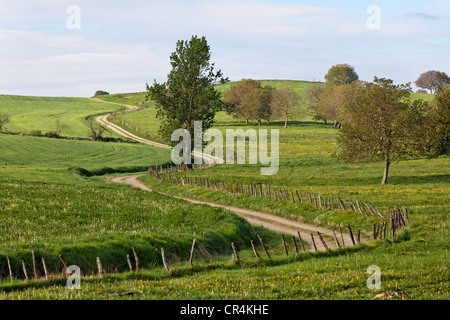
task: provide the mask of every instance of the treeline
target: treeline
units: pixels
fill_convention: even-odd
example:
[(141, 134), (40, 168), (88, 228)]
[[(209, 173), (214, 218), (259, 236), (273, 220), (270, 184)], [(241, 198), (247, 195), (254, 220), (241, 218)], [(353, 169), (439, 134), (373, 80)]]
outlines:
[(256, 120), (260, 127), (263, 120), (269, 123), (272, 120), (282, 118), (285, 120), (285, 128), (287, 127), (289, 119), (302, 117), (301, 98), (294, 90), (283, 87), (277, 89), (271, 86), (262, 87), (261, 81), (249, 79), (243, 79), (230, 87), (224, 94), (224, 108), (228, 114), (232, 115), (236, 118), (245, 119), (248, 126), (250, 120)]
[[(332, 67), (325, 77), (326, 82), (314, 85), (307, 90), (305, 99), (310, 107), (316, 114), (316, 118), (325, 121), (334, 121), (335, 126), (341, 128), (338, 138), (339, 158), (350, 162), (359, 161), (383, 161), (385, 165), (382, 183), (387, 184), (390, 165), (392, 161), (401, 159), (407, 156), (425, 156), (429, 158), (433, 158), (449, 154), (450, 144), (450, 79), (441, 73), (437, 73), (438, 78), (433, 82), (434, 86), (428, 85), (428, 89), (435, 93), (434, 100), (427, 102), (421, 99), (411, 100), (412, 89), (410, 83), (395, 85), (393, 80), (375, 77), (373, 82), (361, 82), (353, 67), (345, 64)], [(431, 77), (429, 72), (421, 75), (415, 83), (419, 86), (425, 86), (423, 76)]]

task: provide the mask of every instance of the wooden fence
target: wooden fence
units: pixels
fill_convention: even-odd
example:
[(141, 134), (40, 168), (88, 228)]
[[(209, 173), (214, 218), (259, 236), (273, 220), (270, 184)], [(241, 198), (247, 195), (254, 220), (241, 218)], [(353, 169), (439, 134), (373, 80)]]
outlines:
[(240, 195), (245, 194), (257, 197), (262, 197), (279, 201), (286, 201), (294, 203), (301, 203), (312, 204), (317, 208), (321, 208), (325, 210), (331, 210), (350, 211), (367, 216), (367, 217), (374, 216), (382, 221), (386, 220), (384, 216), (371, 204), (358, 200), (344, 200), (337, 195), (335, 198), (332, 196), (325, 196), (319, 193), (317, 194), (289, 188), (279, 187), (274, 187), (269, 184), (261, 184), (224, 181), (215, 181), (207, 177), (199, 177), (180, 175), (173, 175), (172, 172), (179, 172), (187, 170), (184, 166), (177, 166), (165, 170), (160, 167), (154, 167), (149, 170), (150, 174), (159, 179), (166, 182), (185, 186), (188, 185), (210, 189), (224, 191), (232, 194), (236, 194)]
[[(15, 270), (9, 257), (6, 257), (8, 268), (8, 274), (11, 284), (15, 279), (22, 279), (29, 282), (31, 275), (34, 280), (48, 280), (51, 278), (58, 278), (61, 273), (57, 271), (52, 274), (49, 273), (46, 264), (45, 259), (41, 256), (42, 269), (45, 273), (41, 276), (37, 271), (37, 263), (35, 251), (31, 249), (32, 269), (32, 274), (22, 258), (20, 268), (23, 272), (15, 277), (12, 270)], [(301, 254), (297, 242), (298, 241), (303, 253), (308, 253), (305, 247), (305, 243), (299, 230), (298, 235), (298, 239), (295, 236), (291, 235), (292, 246), (288, 245), (284, 235), (281, 235), (284, 255), (288, 256)], [(198, 246), (197, 239), (194, 238), (189, 253), (189, 265), (194, 267), (194, 250), (203, 257), (212, 258), (212, 255), (208, 252), (204, 246)], [(131, 273), (139, 272), (142, 261), (139, 260), (137, 249), (133, 246), (130, 250), (134, 257), (134, 266), (130, 258), (130, 254), (127, 254), (124, 258)], [(351, 236), (352, 244), (345, 244), (341, 229), (341, 242), (334, 233), (334, 239), (337, 249), (343, 248), (360, 243), (359, 232), (356, 241), (353, 236), (351, 227), (347, 226)], [(169, 261), (166, 257), (165, 249), (161, 246), (160, 251), (160, 257), (162, 265), (167, 272), (172, 273), (169, 265)], [(97, 268), (97, 274), (101, 279), (106, 273), (106, 267), (102, 264), (100, 256), (97, 256), (95, 261)], [(274, 256), (269, 253), (269, 250), (260, 235), (257, 235), (261, 249), (269, 260)], [(234, 241), (230, 246), (234, 262), (241, 262), (238, 249)], [(68, 263), (60, 253), (58, 257), (62, 265), (62, 277), (68, 276)], [(316, 232), (316, 236), (320, 239), (324, 250), (333, 250), (326, 243), (320, 232)], [(250, 243), (253, 253), (257, 259), (262, 259), (253, 240)], [(308, 252), (318, 251), (313, 233), (310, 234), (313, 245)], [(3, 275), (6, 274), (0, 269), (0, 286), (4, 283)], [(116, 273), (118, 271), (116, 266)]]

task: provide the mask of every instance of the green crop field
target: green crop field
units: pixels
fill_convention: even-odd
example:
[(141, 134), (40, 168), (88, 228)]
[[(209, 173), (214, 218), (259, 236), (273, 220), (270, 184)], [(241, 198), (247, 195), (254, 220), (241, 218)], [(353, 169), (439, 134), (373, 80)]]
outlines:
[[(2, 130), (15, 133), (26, 133), (24, 134), (37, 133), (44, 134), (48, 132), (55, 132), (57, 127), (56, 122), (59, 121), (61, 129), (61, 136), (87, 138), (89, 132), (87, 127), (85, 126), (86, 118), (95, 115), (108, 113), (116, 110), (121, 107), (112, 105), (99, 103), (86, 98), (75, 98), (63, 97), (59, 98), (51, 97), (36, 97), (5, 95), (0, 95), (0, 113), (4, 113), (10, 115), (10, 120)], [(116, 137), (120, 137), (114, 133), (108, 132), (105, 136)]]

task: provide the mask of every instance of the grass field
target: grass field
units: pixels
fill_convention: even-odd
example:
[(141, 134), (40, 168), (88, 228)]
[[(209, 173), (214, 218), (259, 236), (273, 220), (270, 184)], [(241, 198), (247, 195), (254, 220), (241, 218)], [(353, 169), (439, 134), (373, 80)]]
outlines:
[[(0, 287), (0, 299), (112, 299), (102, 295), (107, 292), (132, 291), (133, 295), (114, 299), (371, 299), (379, 292), (367, 289), (368, 267), (375, 264), (381, 268), (382, 292), (400, 291), (405, 299), (449, 299), (450, 274), (448, 270), (449, 248), (448, 226), (450, 179), (450, 162), (447, 156), (432, 160), (411, 158), (396, 162), (392, 165), (389, 185), (380, 185), (383, 165), (379, 163), (345, 164), (334, 157), (338, 128), (308, 119), (290, 122), (287, 129), (280, 120), (262, 128), (280, 129), (280, 170), (276, 176), (260, 176), (260, 165), (226, 165), (182, 173), (190, 176), (208, 177), (217, 181), (234, 181), (270, 184), (276, 187), (287, 187), (318, 193), (371, 202), (386, 215), (389, 207), (397, 204), (408, 207), (410, 225), (395, 238), (333, 251), (284, 256), (279, 235), (261, 228), (252, 227), (246, 221), (227, 211), (191, 204), (168, 197), (106, 182), (109, 177), (106, 173), (140, 171), (148, 166), (166, 163), (170, 157), (170, 151), (132, 144), (102, 143), (0, 135), (0, 234), (3, 242), (0, 248), (0, 266), (4, 276), (4, 285)], [(311, 206), (245, 196), (234, 196), (225, 192), (179, 186), (159, 181), (146, 174), (142, 180), (153, 189), (179, 195), (268, 212), (277, 215), (334, 228), (339, 224), (352, 224), (368, 234), (372, 224), (371, 220), (351, 212), (344, 213), (317, 209)], [(52, 270), (60, 271), (61, 265), (57, 256), (61, 253), (69, 263), (79, 264), (84, 272), (81, 290), (69, 290), (65, 285), (65, 279), (57, 279), (9, 283), (6, 279), (6, 255), (12, 259), (15, 275), (21, 275), (21, 260), (31, 267), (31, 246), (39, 257), (44, 257)], [(121, 115), (128, 122), (151, 132), (158, 131), (152, 105), (142, 110)], [(257, 260), (248, 245), (257, 233), (262, 235), (273, 254), (272, 259)], [(246, 128), (245, 122), (220, 112), (215, 127), (223, 131), (227, 128), (260, 129), (254, 124)], [(224, 255), (206, 259), (197, 253), (193, 268), (186, 262), (193, 237), (210, 252)], [(141, 262), (141, 272), (132, 274), (127, 271), (126, 253), (132, 255), (131, 246), (136, 246)], [(105, 96), (108, 101), (139, 105), (144, 95), (121, 94)], [(95, 259), (99, 257), (109, 273), (104, 279), (89, 275), (96, 270)], [(232, 262), (229, 243), (236, 240), (240, 253), (241, 263)], [(169, 257), (170, 275), (162, 268), (159, 250), (162, 245)], [(308, 83), (269, 81), (274, 86), (289, 84), (302, 91)], [(118, 107), (99, 103), (97, 108)], [(291, 242), (288, 251), (294, 252)]]
[[(121, 107), (107, 104), (98, 103), (86, 98), (69, 98), (63, 97), (59, 98), (49, 97), (36, 97), (5, 95), (0, 95), (0, 112), (10, 115), (10, 120), (2, 130), (17, 133), (26, 133), (26, 134), (39, 132), (43, 134), (56, 131), (56, 123), (58, 118), (61, 128), (61, 136), (87, 138), (89, 133), (88, 128), (85, 126), (86, 118), (93, 115), (109, 113), (116, 110)], [(105, 136), (118, 138), (119, 136), (112, 132), (107, 132)]]

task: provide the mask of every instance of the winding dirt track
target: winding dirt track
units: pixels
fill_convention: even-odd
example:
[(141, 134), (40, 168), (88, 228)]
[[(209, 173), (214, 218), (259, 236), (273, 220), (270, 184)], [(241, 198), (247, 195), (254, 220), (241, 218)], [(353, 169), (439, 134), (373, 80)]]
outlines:
[[(123, 183), (145, 191), (152, 191), (196, 204), (202, 204), (226, 209), (234, 212), (244, 218), (252, 224), (263, 226), (268, 229), (278, 232), (298, 236), (299, 231), (303, 241), (307, 243), (310, 251), (314, 250), (312, 236), (314, 233), (314, 240), (317, 250), (322, 251), (326, 249), (319, 239), (317, 232), (321, 234), (327, 244), (328, 248), (332, 249), (337, 248), (333, 230), (302, 223), (265, 213), (204, 201), (183, 197), (152, 190), (143, 183), (136, 179), (142, 175), (129, 175), (111, 179), (110, 181), (114, 183)], [(97, 122), (115, 132), (127, 138), (149, 145), (162, 148), (171, 149), (171, 147), (167, 145), (151, 141), (137, 136), (112, 123), (107, 120), (108, 115), (96, 117)], [(345, 233), (337, 235), (341, 246), (343, 241), (346, 247), (352, 244), (350, 235)], [(97, 102), (113, 104), (126, 107), (130, 111), (138, 109), (134, 106), (121, 104), (104, 101), (96, 98), (90, 98)], [(209, 158), (205, 162), (209, 163), (215, 159)]]

